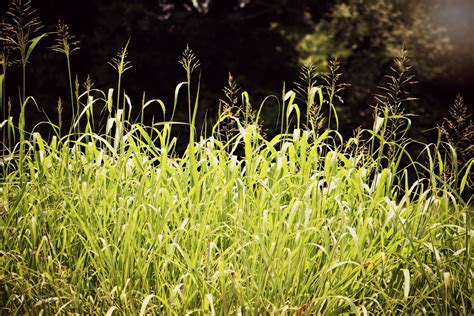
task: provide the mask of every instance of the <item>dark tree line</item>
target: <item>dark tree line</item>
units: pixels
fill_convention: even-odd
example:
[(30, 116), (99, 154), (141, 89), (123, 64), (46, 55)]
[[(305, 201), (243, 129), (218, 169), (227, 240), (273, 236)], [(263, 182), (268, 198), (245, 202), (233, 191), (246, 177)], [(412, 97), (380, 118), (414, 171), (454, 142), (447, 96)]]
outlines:
[[(192, 0), (183, 1), (161, 0), (111, 1), (76, 1), (40, 0), (31, 2), (44, 25), (43, 32), (55, 32), (58, 18), (70, 25), (70, 31), (80, 42), (80, 49), (71, 56), (72, 70), (79, 83), (83, 84), (89, 74), (95, 88), (114, 87), (116, 73), (107, 63), (130, 38), (129, 58), (133, 66), (123, 77), (123, 87), (138, 107), (144, 91), (149, 99), (159, 97), (170, 105), (175, 85), (185, 77), (177, 61), (184, 47), (189, 44), (199, 57), (202, 67), (202, 103), (208, 116), (216, 114), (218, 102), (230, 71), (238, 84), (252, 96), (254, 104), (270, 93), (279, 95), (284, 80), (289, 89), (297, 79), (300, 65), (312, 61), (322, 73), (331, 58), (340, 58), (344, 81), (353, 84), (342, 96), (345, 102), (337, 105), (340, 111), (343, 132), (350, 133), (353, 128), (368, 121), (376, 88), (382, 81), (396, 50), (404, 44), (408, 50), (420, 83), (413, 90), (414, 96), (422, 98), (409, 111), (421, 115), (417, 126), (421, 129), (429, 128), (439, 122), (458, 92), (464, 95), (466, 103), (472, 104), (472, 81), (474, 64), (469, 46), (472, 42), (464, 42), (450, 35), (428, 12), (441, 5), (441, 1), (375, 0), (360, 1), (348, 0), (327, 1), (281, 0), (236, 0), (232, 1)], [(48, 49), (52, 44), (54, 35), (50, 35), (40, 44), (31, 57), (28, 69), (28, 93), (35, 96), (48, 115), (53, 118), (58, 97), (68, 100), (68, 87), (66, 70), (61, 56)], [(6, 93), (15, 98), (20, 80), (19, 69), (13, 66)], [(8, 1), (2, 1), (0, 8), (1, 15), (8, 20)], [(271, 111), (266, 120), (273, 120)], [(31, 118), (40, 118), (35, 112)]]

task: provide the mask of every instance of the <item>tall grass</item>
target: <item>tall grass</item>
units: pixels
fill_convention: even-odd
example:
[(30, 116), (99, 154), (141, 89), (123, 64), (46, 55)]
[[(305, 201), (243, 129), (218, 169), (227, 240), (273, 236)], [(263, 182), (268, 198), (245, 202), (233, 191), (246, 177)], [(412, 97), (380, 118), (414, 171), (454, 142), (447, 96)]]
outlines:
[[(413, 143), (405, 135), (392, 133), (394, 126), (404, 131), (410, 127), (409, 118), (401, 113), (391, 113), (388, 101), (385, 110), (376, 111), (373, 128), (359, 131), (346, 141), (336, 130), (320, 128), (314, 118), (325, 111), (337, 120), (333, 99), (338, 92), (337, 75), (327, 78), (328, 86), (316, 86), (310, 70), (301, 98), (297, 90), (284, 91), (278, 103), (282, 105), (281, 133), (270, 139), (265, 138), (258, 119), (263, 102), (257, 115), (249, 109), (245, 120), (230, 109), (250, 107), (248, 94), (238, 90), (231, 79), (227, 92), (228, 102), (208, 137), (196, 135), (196, 116), (199, 99), (199, 77), (193, 91), (193, 74), (200, 64), (188, 47), (181, 60), (187, 79), (176, 88), (172, 114), (183, 97), (188, 104), (189, 122), (154, 122), (150, 127), (134, 121), (124, 106), (132, 107), (128, 97), (121, 98), (121, 76), (126, 68), (126, 45), (117, 61), (117, 106), (113, 107), (114, 89), (104, 92), (89, 89), (78, 95), (76, 107), (81, 101), (85, 109), (76, 112), (72, 127), (83, 121), (87, 126), (82, 133), (57, 134), (49, 139), (36, 132), (26, 133), (24, 126), (24, 111), (31, 98), (21, 98), (20, 126), (4, 125), (20, 134), (19, 145), (3, 151), (6, 173), (0, 188), (0, 311), (9, 314), (225, 314), (441, 314), (471, 314), (473, 310), (472, 224), (465, 200), (460, 197), (470, 184), (472, 158), (460, 166), (453, 156), (442, 156), (439, 144), (425, 144), (427, 165), (409, 156), (406, 147)], [(176, 138), (172, 137), (172, 128), (180, 123), (190, 127), (190, 137), (187, 149), (181, 157), (176, 156)], [(93, 110), (101, 108), (108, 113), (106, 128), (101, 132), (93, 130)], [(142, 108), (159, 104), (163, 112), (170, 109), (160, 100), (143, 100)], [(299, 105), (307, 108), (306, 124), (301, 128)], [(453, 175), (447, 179), (442, 172), (448, 165)], [(408, 169), (400, 164), (402, 157), (412, 162)], [(183, 84), (187, 87), (186, 96), (179, 92)], [(292, 119), (298, 128), (289, 129)]]

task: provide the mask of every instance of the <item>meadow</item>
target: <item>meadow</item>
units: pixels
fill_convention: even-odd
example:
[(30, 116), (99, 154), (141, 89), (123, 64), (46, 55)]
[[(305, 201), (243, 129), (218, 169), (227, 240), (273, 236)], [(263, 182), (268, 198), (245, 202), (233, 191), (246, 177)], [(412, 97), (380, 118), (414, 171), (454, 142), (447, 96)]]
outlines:
[[(377, 99), (372, 128), (355, 130), (354, 136), (346, 139), (336, 129), (340, 124), (334, 104), (341, 86), (335, 61), (316, 85), (317, 70), (310, 66), (302, 67), (300, 84), (253, 106), (249, 94), (239, 90), (231, 75), (226, 86), (217, 119), (204, 128), (196, 122), (199, 109), (200, 78), (198, 57), (187, 47), (180, 62), (186, 79), (177, 85), (172, 106), (158, 100), (145, 100), (138, 105), (140, 116), (132, 117), (133, 104), (123, 92), (120, 79), (128, 69), (127, 44), (110, 63), (117, 70), (117, 86), (104, 91), (73, 84), (69, 70), (70, 95), (73, 117), (68, 133), (63, 133), (62, 100), (58, 101), (58, 121), (45, 121), (53, 132), (48, 136), (25, 128), (25, 112), (36, 106), (35, 98), (27, 95), (23, 79), (22, 93), (12, 106), (20, 106), (19, 119), (8, 116), (1, 124), (3, 139), (0, 192), (0, 313), (25, 315), (82, 314), (128, 315), (243, 314), (397, 315), (402, 314), (471, 315), (473, 311), (473, 239), (472, 214), (469, 210), (473, 158), (461, 162), (458, 148), (440, 135), (438, 143), (422, 144), (406, 136), (412, 122), (402, 105), (411, 100), (404, 92), (413, 79), (404, 53), (395, 60), (386, 85)], [(261, 123), (262, 108), (278, 106), (278, 135), (267, 137)], [(145, 125), (144, 111), (154, 106), (172, 119)], [(172, 132), (178, 128), (188, 130), (188, 144), (183, 154), (176, 153), (177, 138)], [(65, 32), (56, 49), (65, 55), (69, 67), (70, 39)], [(25, 41), (23, 71), (40, 37)], [(174, 120), (177, 103), (188, 105), (188, 122)], [(407, 148), (420, 146), (420, 156), (412, 157)], [(5, 96), (0, 93), (4, 113), (9, 111)], [(9, 77), (1, 74), (2, 88)], [(97, 116), (105, 117), (100, 125)]]

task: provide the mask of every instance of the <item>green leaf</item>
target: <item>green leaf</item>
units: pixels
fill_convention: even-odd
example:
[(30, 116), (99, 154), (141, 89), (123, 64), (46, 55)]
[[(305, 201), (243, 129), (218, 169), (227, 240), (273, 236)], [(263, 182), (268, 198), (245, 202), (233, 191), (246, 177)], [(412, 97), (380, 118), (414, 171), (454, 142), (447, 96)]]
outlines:
[(407, 300), (409, 296), (410, 288), (410, 273), (408, 269), (402, 269), (404, 276), (404, 299)]
[(330, 106), (330, 111), (332, 110), (334, 114), (334, 117), (336, 125), (336, 130), (340, 129), (339, 128), (339, 122), (338, 118), (337, 111), (333, 103), (331, 101)]
[(27, 63), (32, 52), (41, 39), (47, 36), (50, 33), (45, 33), (36, 37), (32, 40), (30, 45), (29, 45), (27, 53), (25, 59), (25, 64)]
[(113, 95), (114, 89), (110, 88), (109, 88), (107, 96), (107, 100), (106, 103), (107, 109), (110, 115), (112, 112)]
[(243, 106), (249, 106), (250, 102), (249, 99), (249, 95), (247, 91), (243, 91), (245, 92), (242, 92), (242, 100)]
[(175, 89), (174, 98), (173, 109), (171, 117), (171, 119), (169, 120), (173, 121), (174, 116), (177, 105), (179, 94), (179, 92), (182, 86), (188, 84), (188, 82), (182, 82), (178, 84)]
[(164, 114), (166, 114), (166, 107), (163, 101), (159, 99), (154, 99), (149, 101), (144, 104), (143, 109), (147, 108), (148, 106), (154, 102), (157, 102), (160, 106), (163, 113)]
[(210, 308), (211, 315), (215, 315), (216, 314), (213, 301), (213, 297), (212, 294), (208, 293), (210, 294), (206, 294), (207, 301), (208, 301), (209, 302), (208, 305), (206, 301), (206, 304), (204, 305), (207, 305), (209, 309)]
[(287, 114), (287, 120), (289, 120), (289, 118), (294, 109), (295, 113), (296, 111), (297, 121), (297, 128), (299, 128), (300, 120), (300, 111), (299, 106), (295, 103), (290, 103), (288, 107)]
[(312, 87), (310, 90), (309, 97), (308, 108), (312, 106), (314, 102), (316, 94), (319, 88), (317, 87)]
[(5, 120), (2, 122), (0, 122), (0, 130), (4, 128), (3, 127), (7, 125), (9, 122), (9, 120)]
[(382, 117), (376, 116), (374, 124), (374, 133), (376, 134), (380, 131), (380, 127), (381, 129), (383, 122), (384, 124), (384, 118)]
[(318, 94), (319, 98), (319, 106), (322, 107), (323, 101), (323, 92), (321, 88), (322, 87), (317, 87), (317, 90), (316, 90)]
[(466, 169), (465, 173), (461, 181), (460, 188), (460, 193), (462, 193), (463, 192), (469, 176), (470, 175), (470, 171), (472, 166), (474, 162), (474, 160), (471, 160), (469, 164)]
[(287, 92), (284, 97), (284, 101), (287, 101), (289, 98), (290, 100), (289, 104), (293, 103), (294, 100), (296, 95), (295, 94), (292, 90), (291, 90)]
[(154, 296), (154, 294), (149, 294), (144, 300), (142, 303), (142, 304), (139, 315), (142, 316), (146, 314), (146, 308), (149, 302)]
[(113, 312), (118, 308), (115, 306), (113, 306), (107, 311), (106, 316), (112, 316)]

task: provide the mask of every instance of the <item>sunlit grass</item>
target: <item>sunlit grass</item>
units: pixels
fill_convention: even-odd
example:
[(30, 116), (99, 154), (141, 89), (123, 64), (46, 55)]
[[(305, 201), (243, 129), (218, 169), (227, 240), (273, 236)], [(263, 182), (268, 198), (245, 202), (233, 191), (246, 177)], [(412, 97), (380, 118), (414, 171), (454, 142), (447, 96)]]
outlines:
[[(212, 137), (196, 143), (194, 147), (197, 166), (195, 185), (190, 168), (189, 150), (182, 158), (170, 158), (172, 143), (152, 142), (152, 131), (139, 125), (129, 125), (118, 148), (107, 135), (85, 134), (78, 140), (69, 142), (68, 136), (47, 143), (37, 134), (33, 134), (26, 149), (24, 174), (12, 171), (2, 187), (2, 242), (1, 271), (5, 308), (11, 312), (74, 311), (84, 313), (113, 311), (136, 314), (140, 311), (183, 314), (189, 312), (236, 313), (243, 310), (254, 313), (305, 310), (311, 313), (370, 312), (379, 313), (465, 311), (471, 306), (472, 273), (470, 239), (473, 232), (468, 226), (464, 207), (449, 190), (437, 187), (422, 179), (401, 189), (393, 183), (404, 183), (405, 173), (397, 174), (387, 168), (374, 173), (374, 164), (358, 165), (365, 157), (344, 155), (341, 147), (328, 146), (333, 135), (326, 133), (318, 138), (308, 130), (297, 130), (291, 135), (282, 135), (269, 142), (261, 140), (251, 125), (240, 130), (247, 156), (239, 158), (227, 152), (223, 143)], [(154, 131), (153, 135), (164, 140), (169, 127)]]
[[(113, 122), (122, 135), (85, 133), (75, 140), (69, 135), (46, 142), (37, 132), (26, 140), (23, 161), (12, 151), (11, 158), (25, 167), (23, 173), (11, 170), (2, 186), (1, 226), (2, 232), (1, 281), (5, 310), (12, 312), (122, 312), (130, 315), (144, 312), (184, 314), (190, 312), (218, 313), (306, 311), (310, 313), (421, 313), (467, 312), (472, 307), (472, 230), (467, 222), (465, 206), (449, 188), (423, 178), (409, 185), (406, 172), (380, 167), (365, 154), (345, 154), (344, 145), (332, 145), (340, 136), (334, 130), (318, 135), (309, 130), (298, 130), (266, 141), (258, 134), (254, 125), (240, 126), (238, 137), (243, 142), (244, 156), (232, 155), (232, 143), (223, 143), (213, 136), (196, 142), (181, 158), (172, 158), (174, 140), (168, 137), (171, 125), (152, 128), (125, 122), (117, 117)], [(192, 171), (190, 154), (194, 156), (195, 166)]]
[[(121, 101), (120, 79), (126, 67), (126, 44), (115, 65), (119, 75), (117, 99), (114, 105), (114, 89), (104, 92), (89, 89), (83, 93), (70, 93), (76, 114), (68, 134), (62, 137), (57, 123), (49, 122), (56, 135), (48, 138), (36, 132), (25, 133), (25, 111), (35, 100), (23, 96), (18, 127), (10, 119), (1, 126), (19, 137), (17, 145), (3, 151), (2, 163), (3, 181), (0, 185), (0, 311), (9, 314), (177, 314), (342, 314), (471, 314), (473, 303), (472, 225), (467, 202), (460, 197), (468, 186), (472, 159), (459, 167), (454, 150), (442, 152), (443, 143), (424, 145), (425, 163), (407, 154), (407, 147), (414, 143), (404, 136), (410, 125), (409, 117), (400, 112), (398, 94), (405, 79), (402, 75), (394, 83), (398, 92), (382, 100), (371, 129), (361, 130), (346, 141), (337, 131), (317, 126), (322, 112), (329, 113), (328, 127), (340, 124), (332, 101), (337, 93), (338, 85), (328, 77), (328, 86), (315, 87), (311, 70), (307, 86), (300, 86), (307, 104), (304, 127), (295, 92), (283, 90), (281, 101), (280, 134), (270, 139), (264, 136), (258, 121), (263, 102), (258, 112), (246, 111), (243, 118), (231, 110), (235, 107), (250, 108), (249, 95), (232, 88), (229, 104), (206, 137), (196, 134), (196, 115), (199, 104), (199, 81), (193, 86), (194, 70), (200, 65), (188, 48), (181, 62), (186, 72), (186, 80), (177, 86), (173, 108), (168, 108), (159, 100), (143, 101), (140, 122), (134, 123), (130, 115), (132, 105), (125, 94)], [(161, 122), (146, 126), (142, 123), (145, 107), (152, 106), (174, 113), (182, 93), (188, 104), (189, 123)], [(183, 155), (178, 156), (172, 131), (178, 124), (190, 129), (188, 146)], [(101, 133), (94, 130), (94, 109), (104, 109), (107, 124)], [(409, 166), (401, 166), (402, 158), (409, 161)]]

